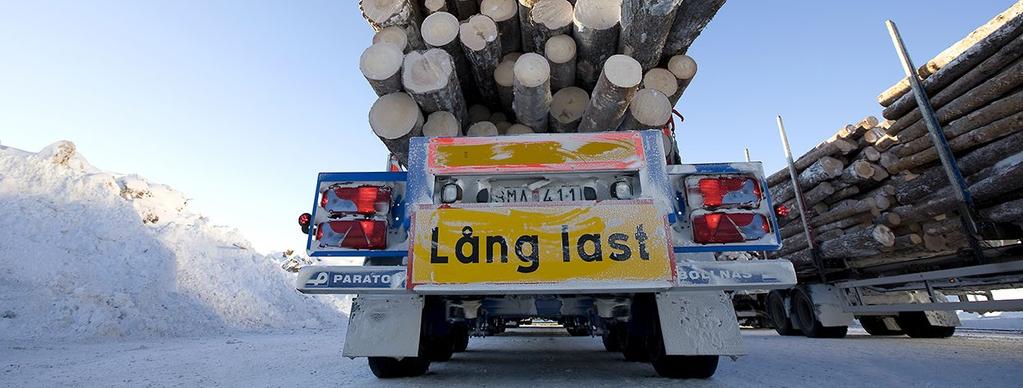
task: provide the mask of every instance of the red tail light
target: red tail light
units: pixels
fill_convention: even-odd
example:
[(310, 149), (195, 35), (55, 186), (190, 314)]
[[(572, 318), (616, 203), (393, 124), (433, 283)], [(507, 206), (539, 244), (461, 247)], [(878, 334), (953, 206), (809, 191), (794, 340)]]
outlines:
[(327, 246), (357, 249), (381, 249), (386, 248), (387, 232), (387, 223), (383, 220), (361, 219), (363, 220), (342, 220), (319, 224), (316, 237), (321, 246)]
[(762, 191), (758, 182), (754, 178), (738, 176), (740, 177), (728, 177), (700, 178), (697, 184), (697, 189), (703, 200), (702, 207), (715, 208), (725, 206), (730, 206), (752, 208), (758, 206), (762, 196)]
[(364, 215), (387, 214), (390, 210), (392, 195), (389, 187), (367, 185), (356, 187), (337, 187), (326, 190), (321, 197), (320, 206), (334, 215), (347, 214), (360, 214)]
[(305, 227), (309, 226), (311, 219), (311, 215), (308, 213), (304, 213), (299, 216), (298, 221), (299, 225)]
[(698, 243), (735, 243), (758, 239), (771, 232), (770, 224), (765, 216), (752, 213), (709, 213), (694, 217), (693, 221), (694, 241)]
[(786, 206), (782, 204), (780, 204), (775, 206), (775, 212), (776, 216), (784, 218), (788, 217), (790, 213), (790, 209)]

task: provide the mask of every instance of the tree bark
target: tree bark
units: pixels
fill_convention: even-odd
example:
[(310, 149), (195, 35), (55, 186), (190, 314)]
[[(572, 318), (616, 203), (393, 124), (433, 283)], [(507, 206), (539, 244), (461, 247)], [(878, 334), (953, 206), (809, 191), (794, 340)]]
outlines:
[(589, 102), (589, 95), (584, 89), (577, 87), (568, 87), (560, 90), (553, 95), (550, 112), (549, 123), (552, 132), (565, 133), (576, 132), (581, 120), (583, 114)]
[[(996, 101), (955, 120), (942, 128), (947, 139), (951, 139), (995, 121), (1019, 112), (1023, 111), (1023, 91), (1018, 91), (1008, 96)], [(915, 139), (904, 141), (892, 150), (899, 156), (909, 156), (934, 146), (930, 136), (924, 135)]]
[(423, 115), (415, 101), (406, 93), (399, 92), (386, 95), (378, 98), (371, 108), (369, 114), (369, 124), (374, 132), (402, 165), (408, 166), (408, 143), (411, 138), (422, 134), (422, 127), (424, 123)]
[(577, 0), (575, 5), (573, 23), (573, 34), (577, 47), (577, 83), (586, 90), (592, 90), (596, 84), (604, 64), (616, 51), (620, 32), (621, 0)]
[[(975, 129), (948, 141), (949, 145), (954, 152), (958, 152), (992, 142), (998, 139), (1023, 130), (1023, 111), (996, 121), (981, 128)], [(882, 164), (888, 162), (890, 166), (884, 166), (893, 173), (918, 167), (934, 161), (938, 160), (937, 150), (930, 148), (906, 157), (891, 158), (887, 159), (882, 154)]]
[(436, 12), (427, 17), (421, 27), (424, 42), (428, 47), (442, 49), (450, 55), (454, 62), (461, 89), (467, 100), (474, 100), (479, 98), (478, 89), (474, 80), (469, 62), (459, 40), (459, 32), (460, 26), (456, 17), (452, 14), (445, 12)]
[(991, 221), (1005, 223), (1013, 223), (1018, 224), (1023, 223), (1023, 199), (1016, 199), (1018, 200), (1008, 201), (980, 211), (981, 216)]
[(844, 165), (841, 160), (831, 157), (823, 157), (811, 165), (801, 172), (798, 177), (799, 182), (802, 187), (812, 187), (820, 183), (837, 177), (842, 174)]
[(688, 49), (724, 4), (726, 0), (685, 0), (679, 7), (669, 32), (662, 55), (662, 62), (666, 61), (673, 56), (686, 54)]
[[(858, 149), (856, 144), (850, 141), (842, 139), (830, 139), (817, 145), (816, 147), (794, 161), (797, 171), (806, 169), (807, 167), (825, 157), (846, 155)], [(789, 178), (787, 168), (779, 171), (771, 175), (768, 179), (769, 185), (774, 185)]]
[(644, 72), (656, 67), (660, 61), (667, 37), (671, 29), (679, 5), (682, 0), (623, 0), (622, 5), (621, 34), (618, 44), (618, 52), (632, 57), (639, 62)]
[(536, 33), (536, 26), (532, 19), (532, 10), (535, 4), (542, 0), (518, 0), (518, 11), (520, 26), (522, 52), (535, 52), (537, 49), (534, 42), (533, 37)]
[(550, 67), (547, 59), (536, 53), (525, 53), (517, 60), (514, 69), (514, 101), (513, 106), (519, 123), (528, 126), (538, 133), (546, 133), (548, 128), (548, 118), (552, 96), (550, 82)]
[[(1023, 151), (1005, 159), (991, 167), (975, 174), (985, 176), (975, 183), (971, 184), (968, 189), (976, 204), (983, 204), (1001, 195), (1023, 189)], [(893, 211), (899, 214), (904, 220), (909, 222), (922, 220), (949, 212), (955, 209), (957, 205), (957, 200), (952, 188), (950, 187), (935, 192), (921, 201), (917, 201), (910, 205), (904, 205), (894, 208)]]
[(426, 48), (421, 36), (419, 28), (422, 21), (422, 16), (419, 12), (418, 7), (412, 0), (360, 0), (359, 5), (363, 16), (376, 32), (386, 27), (395, 26), (401, 28), (405, 33), (410, 49), (419, 50)]
[(533, 51), (541, 54), (545, 54), (546, 42), (555, 36), (572, 34), (573, 5), (566, 0), (540, 0), (533, 5), (530, 18), (534, 28), (530, 31), (531, 35)]
[(494, 77), (494, 73), (499, 63), (501, 56), (500, 42), (496, 24), (488, 16), (476, 15), (471, 17), (464, 23), (460, 27), (459, 37), (466, 57), (480, 93), (487, 105), (498, 106), (500, 99)]
[(620, 125), (628, 106), (635, 94), (642, 79), (643, 72), (640, 64), (630, 57), (625, 55), (615, 55), (607, 59), (596, 86), (591, 95), (590, 100), (578, 129), (579, 132), (613, 131)]
[(883, 225), (878, 225), (872, 227), (845, 234), (837, 239), (821, 242), (819, 250), (823, 258), (853, 258), (863, 256), (868, 256), (880, 254), (885, 250), (895, 245), (895, 237), (889, 228)]
[(516, 0), (483, 0), (480, 5), (480, 13), (493, 19), (497, 25), (500, 35), (502, 54), (521, 51), (522, 45), (519, 16), (518, 11), (518, 4)]
[(551, 71), (551, 87), (552, 91), (557, 91), (563, 88), (575, 85), (576, 75), (576, 44), (572, 37), (568, 35), (559, 35), (553, 37), (546, 42), (545, 49), (545, 56), (550, 65)]
[(372, 45), (363, 52), (360, 58), (360, 70), (374, 91), (379, 96), (401, 91), (403, 87), (402, 82), (402, 67), (404, 56), (399, 47), (388, 43), (378, 43)]
[(506, 114), (514, 115), (513, 103), (514, 99), (513, 87), (514, 83), (514, 68), (517, 58), (507, 58), (497, 66), (494, 72), (495, 83), (498, 90), (499, 98), (502, 108)]

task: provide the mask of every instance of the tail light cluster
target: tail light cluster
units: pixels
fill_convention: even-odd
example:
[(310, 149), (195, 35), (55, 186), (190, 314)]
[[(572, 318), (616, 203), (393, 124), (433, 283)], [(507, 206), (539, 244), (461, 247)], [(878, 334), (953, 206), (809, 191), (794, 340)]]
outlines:
[(761, 202), (765, 200), (763, 190), (758, 180), (750, 176), (729, 174), (731, 175), (693, 175), (685, 178), (686, 197), (691, 209), (694, 241), (701, 244), (716, 243), (739, 243), (759, 239), (772, 232), (769, 218), (757, 211), (761, 206)]
[(392, 190), (389, 186), (367, 185), (358, 186), (332, 186), (321, 193), (319, 207), (329, 215), (330, 220), (318, 224), (315, 229), (315, 238), (321, 247), (337, 247), (355, 249), (383, 249), (387, 248), (388, 218), (392, 205)]

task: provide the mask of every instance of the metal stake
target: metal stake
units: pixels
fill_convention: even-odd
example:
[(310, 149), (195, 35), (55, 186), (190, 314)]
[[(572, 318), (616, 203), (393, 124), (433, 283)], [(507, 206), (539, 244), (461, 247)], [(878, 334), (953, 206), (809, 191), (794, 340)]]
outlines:
[(917, 102), (918, 106), (945, 171), (948, 179), (952, 185), (959, 204), (960, 218), (970, 246), (978, 262), (983, 261), (983, 253), (979, 242), (981, 238), (972, 197), (967, 185), (960, 171), (953, 153), (949, 145), (927, 95), (915, 70), (916, 68), (909, 57), (898, 29), (894, 22), (887, 20), (886, 25)]
[(806, 240), (815, 266), (819, 277), (822, 282), (826, 281), (823, 264), (817, 252), (816, 245), (813, 238), (813, 234), (806, 217), (807, 213), (803, 201), (803, 194), (798, 179), (798, 173), (793, 158), (786, 131), (784, 126), (782, 117), (778, 114), (777, 123), (782, 143), (795, 196), (797, 207), (800, 213), (800, 218), (804, 231)]

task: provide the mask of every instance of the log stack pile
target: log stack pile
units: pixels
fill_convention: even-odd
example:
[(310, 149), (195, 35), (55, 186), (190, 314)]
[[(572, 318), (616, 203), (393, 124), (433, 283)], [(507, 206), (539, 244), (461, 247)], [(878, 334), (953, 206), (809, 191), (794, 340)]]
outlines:
[(582, 132), (661, 128), (671, 120), (672, 109), (696, 74), (696, 62), (685, 53), (726, 0), (422, 0), (359, 0), (360, 12), (376, 32), (372, 45), (363, 52), (359, 68), (379, 98), (370, 111), (370, 126), (403, 165), (407, 158), (408, 138), (424, 135), (475, 136), (554, 132)]
[[(856, 268), (948, 253), (967, 247), (966, 237), (960, 224), (957, 199), (905, 78), (878, 96), (883, 109), (883, 123), (872, 117), (847, 125), (795, 161), (808, 214), (799, 214), (787, 168), (768, 177), (775, 204), (785, 208), (778, 219), (785, 246), (772, 256), (791, 259), (804, 274), (813, 272), (812, 260), (800, 220), (805, 215), (815, 235), (820, 257), (843, 261), (850, 267)], [(1019, 2), (922, 66), (918, 71), (982, 219), (1016, 232), (1023, 223), (1023, 1)]]

